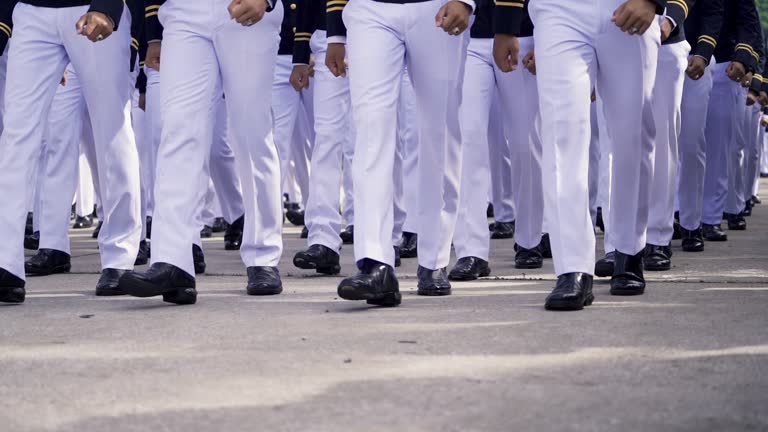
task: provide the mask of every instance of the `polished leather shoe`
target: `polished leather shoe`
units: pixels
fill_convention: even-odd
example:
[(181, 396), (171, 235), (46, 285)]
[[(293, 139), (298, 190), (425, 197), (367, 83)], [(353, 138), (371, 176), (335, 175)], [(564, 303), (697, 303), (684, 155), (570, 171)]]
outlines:
[(33, 213), (29, 212), (27, 215), (25, 229), (25, 236), (29, 236), (33, 234), (34, 230), (33, 219)]
[(487, 261), (477, 257), (468, 256), (470, 257), (463, 257), (458, 260), (448, 275), (448, 279), (454, 281), (468, 281), (475, 280), (481, 277), (486, 277), (491, 274), (491, 270)]
[(728, 240), (728, 236), (722, 229), (720, 224), (706, 224), (702, 223), (701, 230), (702, 228), (702, 234), (705, 240), (713, 242), (722, 242)]
[(147, 297), (162, 296), (165, 302), (180, 304), (195, 304), (197, 295), (195, 277), (177, 267), (166, 263), (153, 263), (145, 273), (127, 271), (119, 280), (118, 289), (125, 294), (137, 297)]
[(681, 245), (683, 252), (700, 252), (704, 250), (704, 240), (701, 227), (691, 231), (681, 227), (681, 234), (682, 240)]
[(494, 208), (492, 203), (489, 203), (487, 207), (486, 213), (486, 217), (490, 219), (490, 218), (494, 218), (495, 212), (494, 213)]
[(344, 245), (345, 244), (353, 244), (354, 242), (354, 226), (352, 225), (347, 225), (345, 229), (340, 233), (340, 237)]
[(741, 231), (747, 229), (747, 225), (746, 221), (744, 217), (741, 213), (739, 214), (734, 214), (726, 213), (725, 216), (728, 225), (728, 229), (734, 231)]
[(672, 240), (678, 240), (682, 239), (682, 228), (679, 222), (680, 217), (679, 216), (679, 211), (675, 211), (673, 217), (673, 235)]
[(558, 277), (555, 288), (547, 297), (545, 301), (545, 309), (549, 310), (568, 311), (582, 310), (584, 307), (592, 304), (594, 300), (594, 296), (592, 292), (593, 280), (593, 276), (583, 273), (566, 273)]
[(227, 231), (226, 230), (228, 225), (226, 221), (223, 217), (216, 217), (213, 222), (212, 226), (211, 227), (213, 233), (218, 233)]
[(288, 205), (285, 215), (287, 219), (292, 224), (296, 226), (301, 226), (305, 225), (305, 212), (300, 207), (298, 203), (292, 203)]
[(401, 266), (402, 262), (400, 254), (400, 247), (396, 246), (393, 246), (394, 250), (395, 262), (395, 266), (396, 268)]
[(93, 239), (97, 239), (98, 238), (103, 225), (103, 221), (99, 221), (99, 222), (96, 227), (92, 233), (92, 237)]
[(358, 263), (359, 271), (356, 275), (346, 278), (339, 284), (337, 291), (340, 298), (353, 301), (364, 300), (369, 304), (374, 305), (390, 307), (396, 306), (401, 303), (401, 295), (399, 291), (399, 283), (395, 275), (394, 269), (390, 266), (370, 259), (363, 259)]
[(515, 269), (538, 269), (543, 267), (543, 256), (538, 246), (532, 249), (528, 249), (518, 246), (515, 257)]
[(68, 273), (71, 268), (71, 259), (70, 255), (62, 251), (42, 248), (25, 262), (25, 271), (27, 275), (34, 276), (43, 276), (61, 273)]
[(615, 254), (613, 251), (607, 253), (604, 257), (597, 261), (595, 267), (595, 276), (600, 277), (612, 277), (613, 273), (615, 261)]
[(283, 289), (278, 267), (260, 267), (254, 266), (247, 268), (248, 281), (247, 288), (247, 294), (253, 296), (257, 296), (276, 295), (281, 293)]
[(200, 237), (203, 238), (211, 238), (213, 235), (213, 231), (212, 227), (208, 225), (204, 225), (200, 232)]
[(128, 270), (107, 268), (102, 270), (100, 278), (97, 283), (96, 288), (96, 296), (114, 296), (125, 295), (125, 293), (120, 289), (119, 284), (120, 279)]
[(491, 239), (508, 239), (514, 237), (515, 229), (515, 221), (510, 222), (496, 222), (491, 233)]
[(294, 265), (301, 269), (309, 269), (314, 270), (318, 273), (329, 275), (335, 275), (339, 274), (341, 269), (339, 261), (339, 254), (324, 245), (314, 244), (307, 249), (299, 252), (294, 256), (293, 261)]
[(755, 195), (754, 194), (751, 198), (753, 205), (758, 205), (762, 204), (762, 202), (759, 196)]
[(152, 235), (152, 225), (153, 217), (151, 216), (147, 216), (146, 221), (146, 237), (147, 239), (151, 239)]
[(417, 287), (417, 294), (421, 296), (446, 296), (451, 294), (451, 285), (445, 268), (438, 269), (434, 270), (419, 266), (417, 270), (417, 276), (418, 280)]
[(230, 224), (226, 231), (224, 235), (225, 250), (239, 250), (241, 246), (242, 242), (244, 226), (244, 215), (243, 215)]
[(77, 216), (74, 223), (72, 228), (75, 229), (84, 229), (91, 228), (93, 225), (93, 219), (89, 216)]
[(193, 243), (192, 251), (193, 257), (193, 261), (195, 274), (201, 274), (205, 273), (206, 267), (205, 257), (203, 251), (201, 247)]
[(300, 234), (300, 238), (303, 239), (307, 239), (309, 234), (308, 229), (306, 226), (304, 226)]
[(552, 254), (550, 237), (548, 233), (543, 234), (539, 245), (539, 249), (543, 258), (548, 259), (552, 259)]
[(643, 295), (646, 284), (643, 273), (643, 258), (644, 252), (642, 251), (635, 255), (628, 255), (615, 250), (615, 259), (614, 272), (610, 284), (610, 294), (618, 296), (626, 296)]
[(667, 271), (671, 269), (671, 260), (672, 252), (670, 246), (660, 246), (651, 244), (647, 244), (644, 253), (644, 270), (649, 271)]
[(145, 240), (140, 241), (137, 257), (134, 264), (135, 266), (145, 265), (149, 262), (150, 254), (149, 243)]
[(25, 281), (17, 277), (4, 269), (0, 268), (0, 302), (7, 303), (23, 303), (25, 299)]
[(418, 234), (409, 232), (404, 232), (402, 238), (400, 246), (400, 250), (401, 258), (416, 258), (418, 255)]
[(604, 220), (602, 214), (602, 209), (601, 207), (597, 207), (596, 214), (596, 218), (595, 227), (598, 228), (601, 232), (605, 232)]
[(39, 250), (40, 235), (40, 231), (36, 231), (29, 235), (25, 235), (24, 240), (24, 248), (28, 250)]
[(747, 199), (745, 203), (745, 207), (742, 213), (743, 217), (750, 217), (752, 214), (752, 212), (754, 204), (751, 198)]

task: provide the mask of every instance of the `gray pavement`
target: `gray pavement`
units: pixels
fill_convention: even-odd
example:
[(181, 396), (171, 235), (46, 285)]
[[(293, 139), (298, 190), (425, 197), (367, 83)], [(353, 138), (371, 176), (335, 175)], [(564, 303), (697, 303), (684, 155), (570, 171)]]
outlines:
[[(768, 430), (768, 204), (756, 207), (747, 232), (730, 232), (727, 244), (709, 244), (702, 254), (684, 254), (675, 241), (674, 270), (649, 276), (647, 295), (634, 298), (610, 297), (606, 280), (596, 284), (597, 303), (580, 313), (547, 313), (541, 306), (555, 279), (550, 261), (541, 271), (518, 272), (512, 266), (513, 240), (492, 241), (492, 278), (454, 285), (453, 297), (424, 299), (415, 295), (415, 261), (407, 259), (399, 271), (404, 298), (401, 308), (378, 309), (336, 299), (337, 277), (321, 277), (291, 268), (290, 259), (303, 244), (296, 227), (286, 227), (284, 259), (281, 265), (286, 290), (280, 297), (257, 298), (244, 295), (245, 275), (237, 253), (225, 252), (220, 236), (204, 242), (209, 274), (198, 278), (198, 305), (173, 307), (156, 299), (96, 298), (91, 293), (98, 277), (98, 252), (89, 232), (73, 232), (73, 274), (29, 279), (27, 303), (20, 306), (0, 306), (0, 431), (505, 431), (536, 430), (707, 431)], [(343, 248), (343, 273), (353, 272), (352, 247)]]

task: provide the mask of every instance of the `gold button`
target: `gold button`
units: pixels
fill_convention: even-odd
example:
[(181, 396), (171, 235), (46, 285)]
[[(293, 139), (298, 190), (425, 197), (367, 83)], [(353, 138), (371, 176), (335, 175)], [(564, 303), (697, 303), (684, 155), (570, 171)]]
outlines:
[(291, 10), (295, 10), (297, 7), (298, 6), (294, 3), (292, 3), (291, 5), (290, 3), (290, 8)]

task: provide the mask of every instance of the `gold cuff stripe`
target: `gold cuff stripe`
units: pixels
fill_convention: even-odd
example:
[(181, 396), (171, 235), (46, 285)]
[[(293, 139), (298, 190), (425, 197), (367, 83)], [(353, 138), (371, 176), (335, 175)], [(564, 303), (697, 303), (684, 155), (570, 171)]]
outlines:
[(294, 34), (297, 37), (302, 36), (311, 37), (312, 35), (311, 33), (305, 32), (298, 32)]
[(7, 34), (7, 35), (10, 39), (12, 32), (12, 28), (8, 25), (2, 22), (0, 22), (0, 30)]
[(686, 3), (680, 0), (671, 0), (668, 2), (668, 6), (670, 4), (674, 4), (679, 6), (684, 12), (684, 16), (687, 18), (689, 11), (688, 7)]
[(338, 11), (342, 11), (344, 10), (344, 6), (333, 6), (335, 7), (327, 8), (326, 11), (328, 13)]
[(715, 47), (717, 46), (717, 42), (713, 37), (705, 35), (703, 35), (699, 37), (698, 42), (704, 42), (709, 44)]
[(157, 16), (158, 14), (158, 12), (150, 12), (145, 15), (145, 18), (149, 18), (153, 16)]
[(161, 7), (158, 5), (154, 5), (152, 6), (147, 6), (145, 9), (146, 13), (147, 12), (154, 10), (157, 10)]
[(348, 0), (332, 0), (327, 2), (326, 6), (329, 7), (337, 5), (345, 6), (348, 2)]
[(310, 40), (310, 38), (296, 38), (295, 37), (294, 42), (309, 42)]
[(522, 8), (524, 7), (524, 3), (520, 2), (504, 1), (499, 1), (495, 2), (496, 6), (504, 6), (511, 7)]

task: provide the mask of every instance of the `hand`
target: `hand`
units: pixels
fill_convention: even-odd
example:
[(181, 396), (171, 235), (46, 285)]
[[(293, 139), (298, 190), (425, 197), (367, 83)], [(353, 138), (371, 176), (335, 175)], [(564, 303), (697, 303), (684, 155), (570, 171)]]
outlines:
[(160, 72), (161, 42), (153, 42), (148, 44), (147, 52), (145, 59), (145, 66)]
[(442, 28), (445, 32), (455, 36), (458, 36), (468, 28), (471, 10), (470, 6), (458, 0), (451, 0), (440, 8), (435, 18), (436, 26)]
[(67, 72), (65, 71), (60, 81), (60, 85), (63, 87), (65, 87), (67, 84), (68, 79), (67, 78)]
[(525, 56), (523, 60), (523, 65), (532, 75), (536, 75), (536, 69), (535, 56), (534, 51), (529, 51)]
[(663, 18), (662, 20), (661, 27), (661, 42), (663, 42), (667, 40), (674, 29), (671, 20), (667, 18)]
[(146, 94), (144, 93), (140, 93), (138, 102), (138, 106), (142, 111), (146, 111)]
[(108, 38), (112, 33), (114, 29), (114, 24), (111, 19), (101, 12), (88, 12), (79, 19), (76, 24), (77, 33), (87, 37), (91, 42), (96, 42)]
[(326, 65), (334, 76), (338, 77), (342, 76), (346, 76), (346, 62), (345, 64), (346, 49), (345, 44), (337, 43), (329, 43), (326, 54)]
[(758, 94), (751, 90), (750, 90), (747, 95), (746, 104), (748, 106), (753, 106), (758, 100)]
[(645, 33), (652, 24), (656, 16), (656, 4), (650, 0), (627, 0), (613, 14), (612, 20), (622, 31), (632, 35), (637, 34), (641, 35)]
[(731, 80), (740, 82), (746, 74), (745, 66), (740, 62), (734, 61), (730, 63), (730, 64), (726, 70), (726, 74)]
[(244, 26), (251, 26), (259, 22), (265, 15), (268, 5), (267, 0), (232, 0), (227, 9), (232, 19)]
[(754, 75), (753, 72), (748, 72), (743, 78), (741, 83), (743, 87), (748, 88), (751, 86), (752, 80)]
[(763, 106), (764, 106), (768, 105), (768, 92), (762, 91), (760, 91), (759, 94), (758, 98), (758, 102)]
[(687, 75), (693, 80), (699, 80), (703, 75), (707, 66), (705, 59), (699, 56), (693, 56), (690, 57), (686, 71)]
[(309, 75), (310, 77), (314, 77), (315, 73), (315, 60), (314, 55), (311, 54), (310, 56), (309, 69)]
[(292, 72), (290, 76), (289, 81), (295, 90), (298, 91), (309, 88), (309, 65), (294, 65)]
[(519, 42), (516, 36), (505, 34), (497, 34), (494, 38), (493, 54), (496, 65), (503, 72), (509, 72), (517, 70), (519, 50)]

